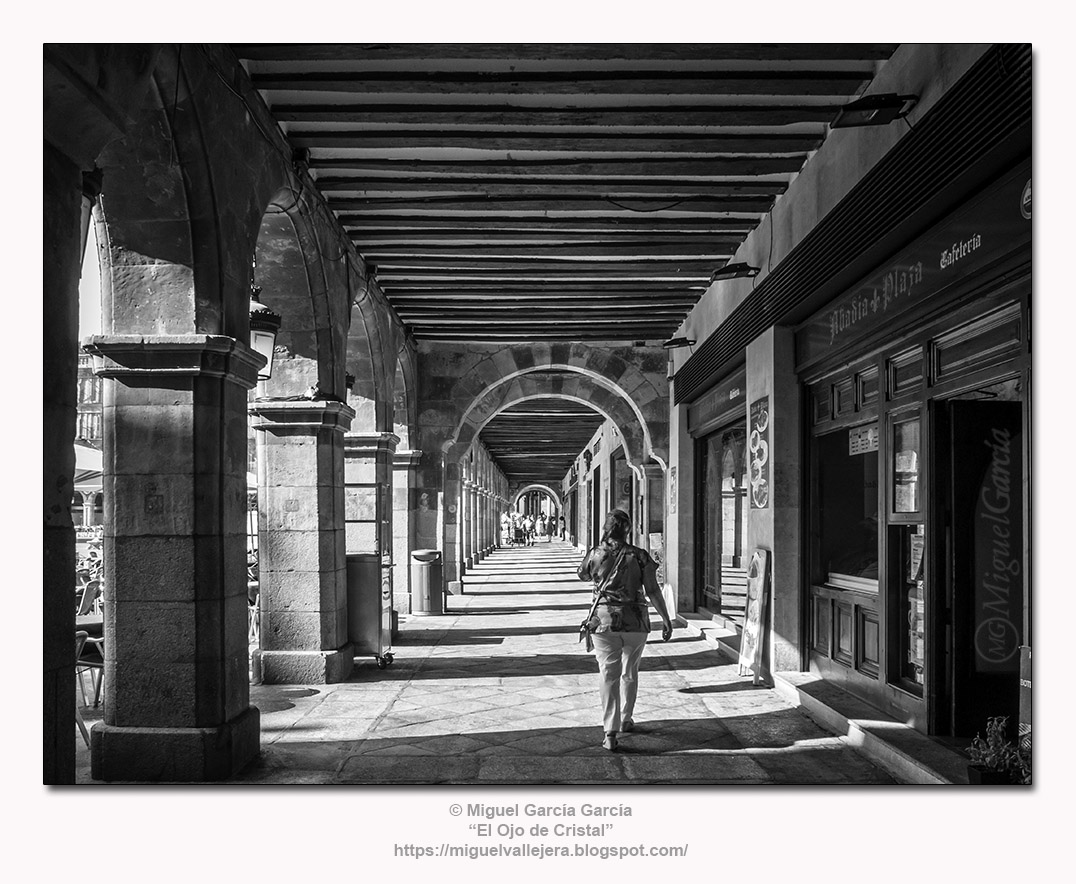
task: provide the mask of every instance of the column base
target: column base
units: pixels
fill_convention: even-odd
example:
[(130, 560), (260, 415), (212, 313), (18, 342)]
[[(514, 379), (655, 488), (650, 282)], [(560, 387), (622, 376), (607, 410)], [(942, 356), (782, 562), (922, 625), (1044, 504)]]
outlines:
[(227, 723), (211, 728), (162, 728), (110, 726), (100, 722), (91, 729), (91, 777), (105, 781), (198, 782), (225, 780), (235, 775), (260, 754), (260, 711), (252, 705)]
[(463, 595), (463, 585), (462, 581), (448, 581), (446, 586), (448, 594), (453, 595)]
[(305, 685), (338, 683), (346, 680), (351, 674), (354, 664), (354, 648), (350, 643), (342, 648), (330, 651), (286, 651), (264, 650), (254, 652), (260, 656), (264, 684), (296, 684)]

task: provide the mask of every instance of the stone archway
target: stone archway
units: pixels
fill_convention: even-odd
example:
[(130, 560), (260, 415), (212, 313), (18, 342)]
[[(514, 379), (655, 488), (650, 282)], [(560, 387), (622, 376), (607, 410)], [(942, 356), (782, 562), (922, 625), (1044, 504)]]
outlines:
[(555, 505), (558, 511), (562, 510), (561, 496), (553, 489), (548, 485), (537, 483), (529, 483), (512, 494), (512, 507), (516, 506), (521, 497), (531, 491), (539, 491), (551, 498)]

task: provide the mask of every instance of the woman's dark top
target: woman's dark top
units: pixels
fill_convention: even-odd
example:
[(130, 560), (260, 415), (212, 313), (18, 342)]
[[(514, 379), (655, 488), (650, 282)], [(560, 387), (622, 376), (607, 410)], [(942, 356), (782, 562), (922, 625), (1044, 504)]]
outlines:
[(656, 573), (656, 564), (646, 550), (627, 544), (620, 546), (608, 542), (591, 549), (584, 558), (577, 571), (579, 579), (594, 581), (594, 593), (602, 586), (609, 574), (613, 575), (605, 586), (604, 595), (594, 611), (599, 623), (593, 632), (648, 632), (650, 628), (644, 584), (647, 569), (651, 569), (649, 576), (654, 581)]

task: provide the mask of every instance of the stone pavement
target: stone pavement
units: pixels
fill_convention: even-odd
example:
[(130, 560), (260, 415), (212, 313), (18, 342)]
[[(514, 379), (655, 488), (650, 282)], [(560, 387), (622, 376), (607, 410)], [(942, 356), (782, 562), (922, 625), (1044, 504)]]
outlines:
[[(664, 645), (655, 630), (644, 654), (635, 718), (638, 730), (621, 738), (618, 752), (603, 751), (596, 663), (577, 641), (577, 627), (589, 604), (589, 588), (574, 576), (579, 554), (567, 544), (555, 541), (530, 547), (497, 550), (466, 575), (464, 596), (449, 596), (446, 615), (406, 617), (394, 647), (395, 663), (380, 671), (372, 659), (359, 659), (350, 681), (332, 686), (252, 686), (250, 699), (262, 712), (262, 756), (231, 783), (463, 784), (887, 784), (895, 781), (775, 693), (737, 675), (737, 666), (682, 628)], [(88, 755), (80, 740), (80, 782), (88, 782)]]

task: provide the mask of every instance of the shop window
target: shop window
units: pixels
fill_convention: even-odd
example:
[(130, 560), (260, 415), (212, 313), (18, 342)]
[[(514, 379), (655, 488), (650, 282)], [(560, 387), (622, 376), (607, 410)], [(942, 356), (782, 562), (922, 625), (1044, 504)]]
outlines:
[(894, 422), (892, 443), (893, 461), (893, 512), (899, 514), (919, 512), (920, 506), (920, 420), (916, 418)]
[(700, 527), (703, 559), (702, 567), (704, 604), (712, 606), (724, 616), (738, 623), (743, 622), (746, 599), (746, 572), (743, 556), (746, 531), (747, 500), (746, 428), (735, 427), (710, 435), (705, 441), (704, 475), (705, 499)]
[(878, 438), (876, 425), (869, 425), (816, 437), (816, 500), (815, 515), (818, 544), (816, 579), (836, 588), (878, 592), (878, 528), (879, 506), (878, 481)]

